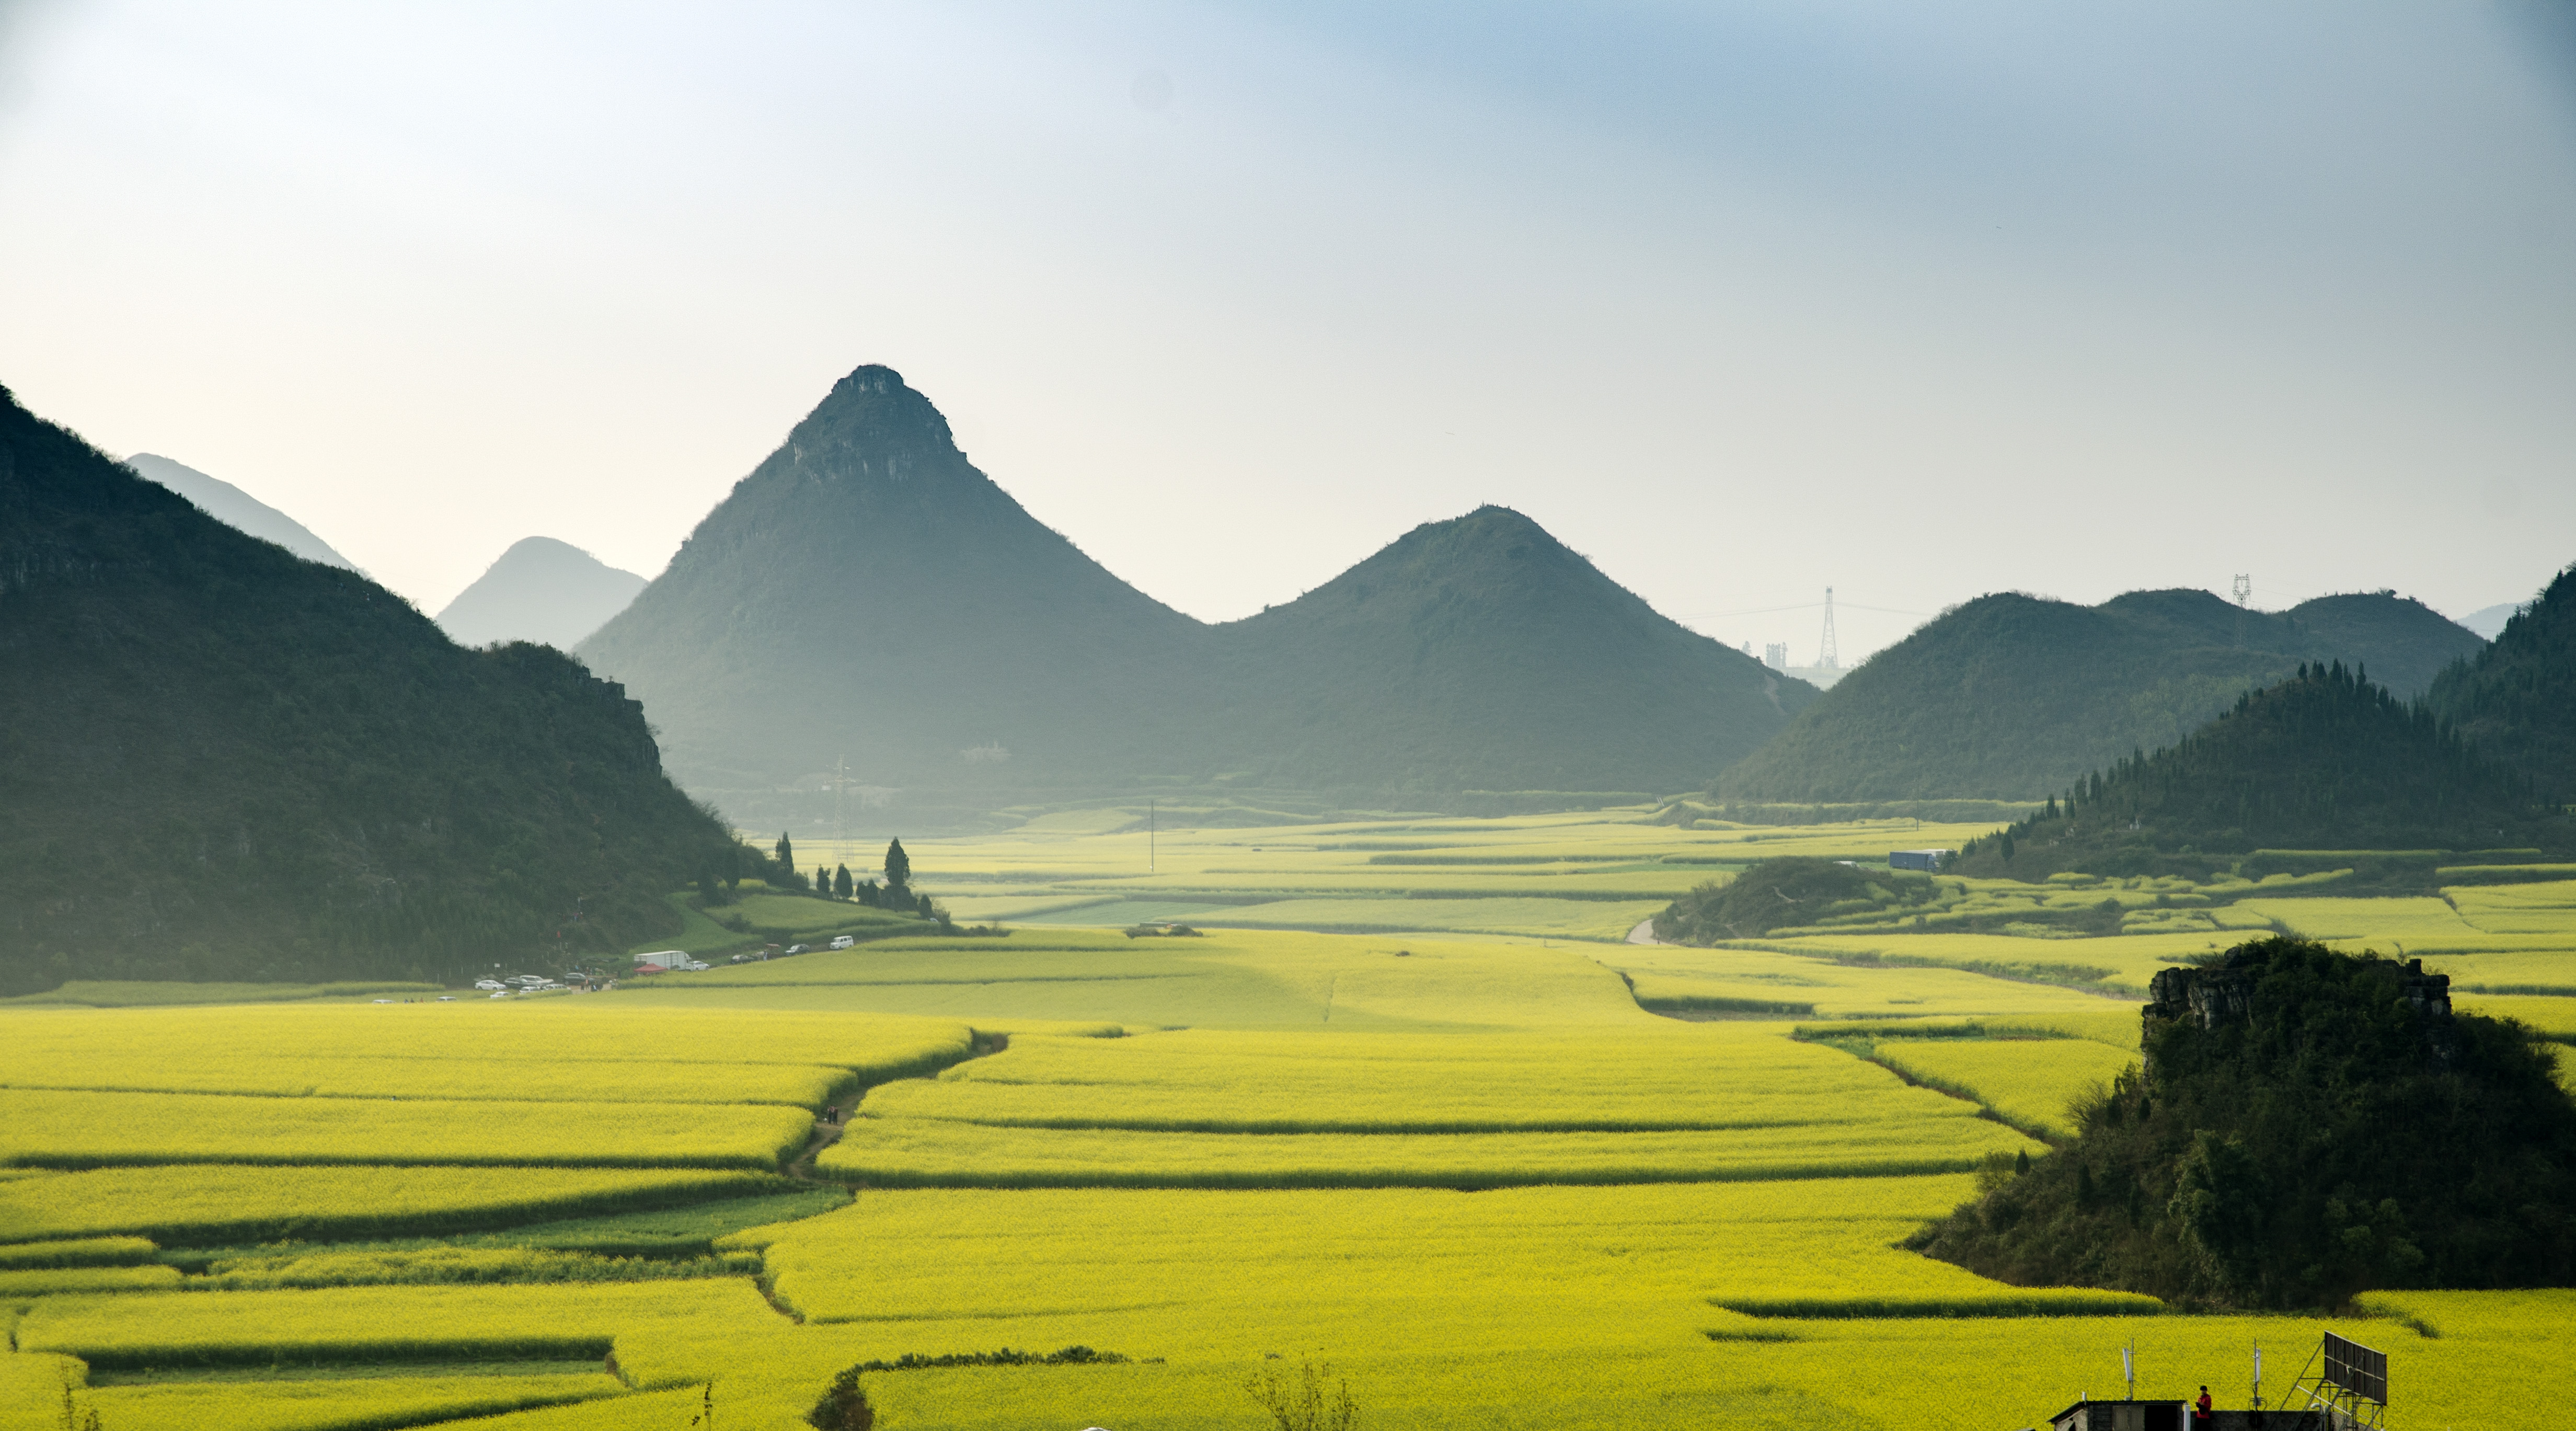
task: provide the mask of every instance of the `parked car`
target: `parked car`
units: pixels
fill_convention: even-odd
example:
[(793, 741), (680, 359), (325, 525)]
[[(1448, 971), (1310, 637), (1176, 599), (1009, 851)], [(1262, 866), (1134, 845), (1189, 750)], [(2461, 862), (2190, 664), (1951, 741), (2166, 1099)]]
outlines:
[(504, 990), (507, 986), (498, 980), (486, 978), (476, 980), (473, 986), (479, 990), (488, 991)]
[(437, 1002), (452, 1002), (457, 1001), (457, 996), (449, 995), (437, 996)]
[(836, 937), (830, 941), (829, 948), (833, 950), (844, 950), (853, 947), (856, 942), (854, 936), (844, 936)]
[(783, 955), (796, 955), (807, 952), (807, 946), (802, 943), (791, 945), (782, 951)]
[(392, 1004), (394, 1000), (386, 998), (377, 998), (370, 1001), (375, 1004)]

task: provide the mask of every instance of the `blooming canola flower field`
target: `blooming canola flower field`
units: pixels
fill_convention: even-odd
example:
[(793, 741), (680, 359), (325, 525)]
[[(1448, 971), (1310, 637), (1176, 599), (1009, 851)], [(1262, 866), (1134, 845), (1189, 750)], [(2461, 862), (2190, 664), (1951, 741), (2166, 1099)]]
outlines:
[[(1175, 1431), (1267, 1425), (1245, 1378), (1329, 1361), (1371, 1427), (2018, 1427), (2119, 1382), (2120, 1348), (2135, 1343), (2142, 1395), (2243, 1400), (2255, 1345), (2279, 1389), (2327, 1326), (2391, 1354), (2397, 1429), (2492, 1423), (2576, 1388), (2559, 1352), (2576, 1291), (2373, 1293), (2344, 1318), (2197, 1316), (2117, 1290), (2006, 1286), (1905, 1249), (1911, 1234), (2066, 1134), (2068, 1103), (2136, 1058), (2137, 985), (2233, 928), (2172, 889), (2123, 890), (2122, 934), (1810, 933), (1715, 950), (1612, 942), (1637, 903), (1773, 852), (1852, 858), (1965, 837), (1888, 825), (1713, 830), (1640, 824), (1635, 814), (1168, 833), (1159, 873), (1131, 868), (1130, 832), (1103, 812), (976, 841), (913, 843), (916, 868), (957, 873), (956, 900), (1051, 912), (1005, 936), (898, 940), (549, 999), (385, 1004), (166, 994), (0, 1007), (0, 1319), (0, 1431), (96, 1414), (100, 1430), (350, 1431), (395, 1425), (569, 1431), (718, 1426), (797, 1431), (847, 1368), (883, 1427)], [(2475, 886), (2475, 899), (2342, 900), (2313, 878), (2247, 895), (2216, 913), (2363, 946), (2437, 940), (2536, 974), (2461, 997), (2576, 1040), (2576, 901), (2540, 885)], [(1132, 937), (1073, 917), (1223, 897), (1362, 932), (1209, 927), (1203, 937)], [(1028, 1363), (1067, 1346), (1108, 1354)]]

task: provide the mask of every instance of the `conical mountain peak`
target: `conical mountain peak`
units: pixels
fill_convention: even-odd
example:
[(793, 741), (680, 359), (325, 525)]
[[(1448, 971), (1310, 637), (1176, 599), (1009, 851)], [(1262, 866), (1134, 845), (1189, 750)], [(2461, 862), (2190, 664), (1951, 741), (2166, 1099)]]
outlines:
[(1669, 791), (1695, 785), (1778, 730), (1815, 692), (1665, 618), (1519, 511), (1490, 505), (1413, 530), (1297, 601), (1221, 627), (1204, 626), (1126, 584), (1034, 518), (963, 455), (935, 406), (890, 367), (851, 371), (705, 519), (660, 577), (580, 648), (595, 670), (624, 682), (655, 714), (672, 768), (739, 818), (765, 824), (810, 802), (817, 771), (842, 771), (866, 787), (905, 787), (902, 809), (991, 809), (1053, 790), (1249, 779), (1306, 789)]

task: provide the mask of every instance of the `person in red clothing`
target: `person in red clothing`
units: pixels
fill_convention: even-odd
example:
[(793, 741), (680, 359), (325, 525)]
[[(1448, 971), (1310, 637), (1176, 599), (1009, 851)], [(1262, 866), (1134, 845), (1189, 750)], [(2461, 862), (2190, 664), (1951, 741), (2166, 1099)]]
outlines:
[(2204, 1431), (2212, 1425), (2212, 1401), (2208, 1387), (2204, 1384), (2200, 1389), (2200, 1394), (2194, 1406), (2193, 1419), (2195, 1431)]

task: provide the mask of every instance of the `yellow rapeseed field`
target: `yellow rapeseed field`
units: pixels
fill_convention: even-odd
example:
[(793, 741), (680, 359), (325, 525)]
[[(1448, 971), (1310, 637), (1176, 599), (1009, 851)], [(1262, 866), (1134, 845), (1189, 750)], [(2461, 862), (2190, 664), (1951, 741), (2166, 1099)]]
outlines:
[(0, 1160), (23, 1165), (70, 1168), (199, 1162), (307, 1164), (342, 1163), (579, 1164), (611, 1166), (775, 1167), (806, 1141), (812, 1118), (802, 1109), (755, 1105), (513, 1103), (297, 1098), (0, 1089)]
[[(2334, 900), (2332, 875), (2207, 889), (2151, 880), (1962, 887), (1944, 915), (2121, 906), (2120, 936), (1841, 930), (1715, 951), (1563, 940), (1560, 931), (1610, 935), (1641, 901), (1774, 852), (1864, 859), (1974, 834), (1887, 824), (1771, 831), (1639, 825), (1646, 810), (1491, 821), (1440, 819), (1169, 833), (1152, 876), (1119, 811), (974, 841), (914, 843), (925, 888), (1024, 907), (1099, 898), (1402, 921), (1538, 935), (1218, 931), (1194, 940), (1033, 926), (1004, 938), (903, 939), (558, 999), (103, 1009), (0, 1007), (0, 1157), (143, 1162), (82, 1172), (0, 1166), (0, 1305), (21, 1350), (0, 1357), (1, 1431), (53, 1430), (88, 1357), (108, 1384), (75, 1393), (108, 1431), (204, 1424), (264, 1431), (426, 1424), (490, 1431), (621, 1431), (701, 1425), (795, 1431), (838, 1370), (862, 1361), (1089, 1345), (1127, 1363), (868, 1372), (882, 1431), (1048, 1426), (1187, 1431), (1261, 1425), (1243, 1378), (1328, 1358), (1379, 1428), (2018, 1427), (2117, 1381), (2119, 1346), (2136, 1341), (2144, 1394), (2182, 1396), (2204, 1381), (2237, 1406), (2254, 1344), (2281, 1389), (2323, 1325), (2304, 1318), (2183, 1316), (2119, 1292), (2001, 1286), (1900, 1246), (1974, 1190), (1966, 1169), (1992, 1153), (2046, 1149), (1987, 1117), (2057, 1132), (2066, 1094), (2136, 1056), (2136, 993), (2156, 970), (2278, 922), (2434, 962), (2499, 987), (2576, 987), (2556, 891), (2474, 885), (2441, 900)], [(2392, 1353), (2403, 1428), (2509, 1423), (2515, 1407), (2575, 1390), (2556, 1352), (2576, 1293), (2372, 1294), (2338, 1329)], [(782, 1187), (762, 1170), (805, 1140), (805, 1108), (875, 1084), (823, 1171), (861, 1186), (840, 1210), (732, 1234), (714, 1259), (689, 1234), (807, 1212), (821, 1200), (764, 1199), (732, 1217), (680, 1208), (637, 1274), (763, 1272), (626, 1281), (583, 1229), (505, 1229)], [(1928, 1087), (1764, 1017), (1684, 1023), (1639, 1008), (1646, 998), (1813, 1006), (1814, 1036), (1860, 1040)], [(2507, 1008), (2563, 1034), (2576, 999), (2466, 993), (2462, 1006)], [(496, 1229), (464, 1246), (375, 1240)], [(655, 1159), (672, 1168), (542, 1165)]]
[(174, 1063), (156, 1049), (148, 1048), (0, 1076), (0, 1087), (100, 1091), (231, 1093), (285, 1097), (378, 1098), (572, 1102), (769, 1103), (817, 1109), (842, 1089), (855, 1089), (855, 1075), (845, 1068), (771, 1063), (619, 1063), (605, 1071), (599, 1062), (478, 1061), (347, 1057), (239, 1056)]
[(870, 1095), (862, 1110), (877, 1118), (933, 1118), (1007, 1126), (1227, 1132), (1446, 1132), (1715, 1129), (1854, 1122), (1966, 1113), (1956, 1101), (1902, 1085), (1884, 1071), (1830, 1049), (1795, 1043), (1740, 1025), (1658, 1022), (1617, 1033), (1543, 1030), (1513, 1035), (1350, 1034), (1194, 1029), (1107, 1039), (1019, 1038), (1004, 1052), (952, 1068), (939, 1078), (893, 1084)]
[(830, 1176), (874, 1187), (1125, 1187), (1298, 1188), (1426, 1186), (1460, 1188), (1892, 1175), (1970, 1169), (1990, 1155), (2042, 1148), (2014, 1130), (1973, 1117), (1939, 1116), (1915, 1119), (1702, 1131), (1443, 1134), (1221, 1134), (994, 1127), (935, 1119), (863, 1119), (817, 1160)]
[(2137, 1062), (2137, 1056), (2103, 1043), (2080, 1038), (1964, 1040), (1932, 1039), (1887, 1039), (1876, 1044), (1875, 1057), (1928, 1085), (1975, 1099), (2011, 1125), (2054, 1138), (2071, 1138), (2077, 1131), (2069, 1110), (2071, 1102), (2107, 1085), (2123, 1069)]
[[(719, 1065), (762, 1063), (837, 1067), (871, 1077), (909, 1076), (964, 1055), (972, 1032), (959, 1020), (847, 1013), (828, 1017), (638, 1006), (636, 1001), (592, 995), (507, 1001), (160, 1009), (0, 1011), (0, 1045), (10, 1049), (10, 1073), (25, 1070), (56, 1078), (89, 1063), (135, 1068), (150, 1060), (181, 1070), (218, 1067), (233, 1059), (414, 1059), (442, 1065), (506, 1062)], [(621, 1078), (613, 1068), (597, 1072), (603, 1084)]]
[(602, 1371), (583, 1374), (355, 1377), (307, 1380), (181, 1382), (164, 1384), (107, 1386), (89, 1393), (86, 1405), (99, 1414), (101, 1431), (157, 1431), (161, 1428), (219, 1428), (223, 1431), (333, 1431), (348, 1427), (405, 1426), (625, 1395), (626, 1385)]
[(694, 1169), (639, 1170), (493, 1167), (349, 1166), (331, 1167), (199, 1165), (104, 1169), (0, 1181), (0, 1238), (69, 1239), (124, 1233), (202, 1245), (280, 1238), (362, 1237), (465, 1230), (708, 1199), (767, 1189), (773, 1180), (745, 1171)]

